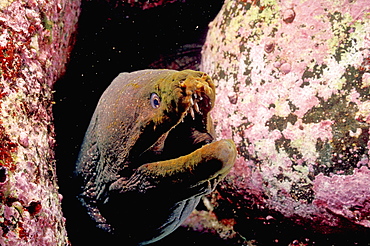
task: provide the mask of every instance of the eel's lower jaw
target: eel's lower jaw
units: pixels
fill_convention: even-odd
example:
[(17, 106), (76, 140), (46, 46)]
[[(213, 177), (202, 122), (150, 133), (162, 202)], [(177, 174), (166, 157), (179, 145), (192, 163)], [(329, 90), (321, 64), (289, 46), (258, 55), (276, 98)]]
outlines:
[[(227, 175), (233, 166), (235, 161), (237, 151), (234, 142), (231, 140), (220, 140), (215, 142), (205, 145), (189, 154), (173, 159), (145, 164), (139, 167), (130, 179), (136, 180), (135, 181), (136, 186), (138, 181), (145, 186), (144, 188), (141, 184), (141, 191), (145, 192), (146, 186), (149, 189), (161, 187), (180, 187), (187, 189), (203, 186), (208, 182), (214, 182), (214, 186), (224, 177)], [(126, 185), (130, 186), (130, 180)], [(196, 188), (194, 190), (196, 193)]]

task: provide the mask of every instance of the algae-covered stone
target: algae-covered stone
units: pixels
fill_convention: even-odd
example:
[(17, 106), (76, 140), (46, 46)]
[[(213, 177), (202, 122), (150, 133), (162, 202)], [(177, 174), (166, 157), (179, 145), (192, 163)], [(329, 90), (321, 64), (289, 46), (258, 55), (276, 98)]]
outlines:
[(271, 0), (257, 1), (228, 1), (224, 4), (220, 13), (212, 23), (204, 46), (201, 68), (213, 78), (219, 93), (213, 115), (216, 125), (216, 133), (221, 138), (232, 138), (236, 143), (239, 155), (234, 168), (224, 183), (225, 189), (220, 188), (223, 198), (239, 202), (230, 204), (237, 210), (250, 209), (249, 203), (260, 209), (272, 211), (303, 225), (322, 231), (342, 230), (351, 227), (370, 227), (369, 151), (370, 103), (369, 79), (370, 65), (370, 9), (367, 1), (290, 1), (280, 2)]

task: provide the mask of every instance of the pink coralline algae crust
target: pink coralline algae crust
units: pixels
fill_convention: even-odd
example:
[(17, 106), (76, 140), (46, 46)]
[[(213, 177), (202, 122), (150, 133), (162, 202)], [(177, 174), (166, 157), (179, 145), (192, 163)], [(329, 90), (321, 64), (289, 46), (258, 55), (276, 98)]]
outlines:
[(322, 175), (322, 173), (316, 176), (315, 182), (313, 188), (316, 198), (313, 203), (319, 207), (323, 207), (327, 209), (332, 213), (341, 217), (347, 218), (355, 223), (366, 227), (370, 227), (370, 214), (369, 189), (367, 185), (370, 179), (370, 171), (367, 167), (363, 166), (360, 168), (355, 170), (353, 175), (334, 175), (330, 177)]
[(240, 152), (235, 167), (219, 190), (225, 200), (241, 200), (235, 209), (242, 210), (244, 204), (255, 204), (258, 208), (280, 214), (298, 223), (326, 232), (359, 226), (370, 227), (369, 151), (370, 99), (370, 8), (367, 0), (348, 1), (344, 0), (294, 1), (235, 1), (227, 0), (219, 14), (211, 24), (203, 50), (201, 69), (213, 78), (217, 86), (216, 106), (213, 112), (218, 138), (233, 138)]
[(65, 1), (61, 0), (49, 1), (37, 0), (17, 1), (1, 1), (0, 6), (0, 137), (0, 165), (1, 171), (0, 194), (0, 245), (68, 245), (68, 240), (65, 228), (65, 222), (61, 211), (60, 200), (57, 188), (53, 149), (55, 144), (51, 110), (52, 100), (52, 86), (64, 71), (73, 42), (73, 38), (79, 13), (80, 1)]

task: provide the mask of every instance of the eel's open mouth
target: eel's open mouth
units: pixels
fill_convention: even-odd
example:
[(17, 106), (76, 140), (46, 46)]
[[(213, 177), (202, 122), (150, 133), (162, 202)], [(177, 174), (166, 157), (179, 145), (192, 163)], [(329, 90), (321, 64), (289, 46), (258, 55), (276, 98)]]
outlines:
[(159, 161), (163, 161), (168, 160), (186, 155), (214, 141), (213, 125), (209, 113), (213, 106), (214, 102), (214, 88), (211, 88), (209, 84), (202, 80), (195, 82), (186, 80), (179, 83), (179, 87), (175, 89), (175, 93), (177, 96), (171, 103), (176, 105), (178, 113), (173, 125), (168, 131), (164, 133), (148, 148), (144, 152), (140, 154), (140, 157), (136, 160), (137, 164), (144, 164)]
[(188, 102), (187, 106), (178, 124), (171, 129), (166, 135), (163, 145), (163, 150), (161, 154), (163, 160), (175, 158), (189, 154), (199, 148), (214, 141), (213, 126), (210, 118), (208, 114), (212, 107), (212, 101), (207, 94), (196, 91), (183, 100)]

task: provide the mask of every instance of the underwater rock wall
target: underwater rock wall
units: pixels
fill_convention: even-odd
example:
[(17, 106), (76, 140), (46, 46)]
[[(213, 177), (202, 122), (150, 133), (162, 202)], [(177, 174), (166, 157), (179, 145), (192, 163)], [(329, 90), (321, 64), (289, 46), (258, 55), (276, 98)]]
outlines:
[(53, 149), (55, 144), (51, 108), (53, 103), (52, 88), (55, 81), (64, 73), (66, 64), (73, 42), (73, 38), (79, 13), (80, 1), (72, 1), (56, 0), (52, 1), (34, 0), (23, 1), (17, 0), (0, 1), (0, 236), (0, 245), (67, 245), (68, 241), (65, 228), (65, 224), (60, 205), (60, 198), (56, 181), (54, 153)]
[[(278, 1), (274, 0), (246, 1), (226, 0), (221, 11), (211, 24), (203, 51), (201, 70), (209, 74), (216, 82), (218, 94), (213, 114), (219, 139), (232, 138), (237, 145), (239, 154), (234, 168), (222, 186), (218, 188), (219, 193), (214, 202), (225, 201), (235, 210), (252, 209), (269, 211), (272, 216), (266, 216), (265, 221), (273, 219), (277, 213), (294, 222), (325, 233), (351, 228), (370, 227), (370, 163), (369, 159), (370, 95), (370, 8), (367, 0)], [(247, 218), (234, 218), (237, 223)]]

